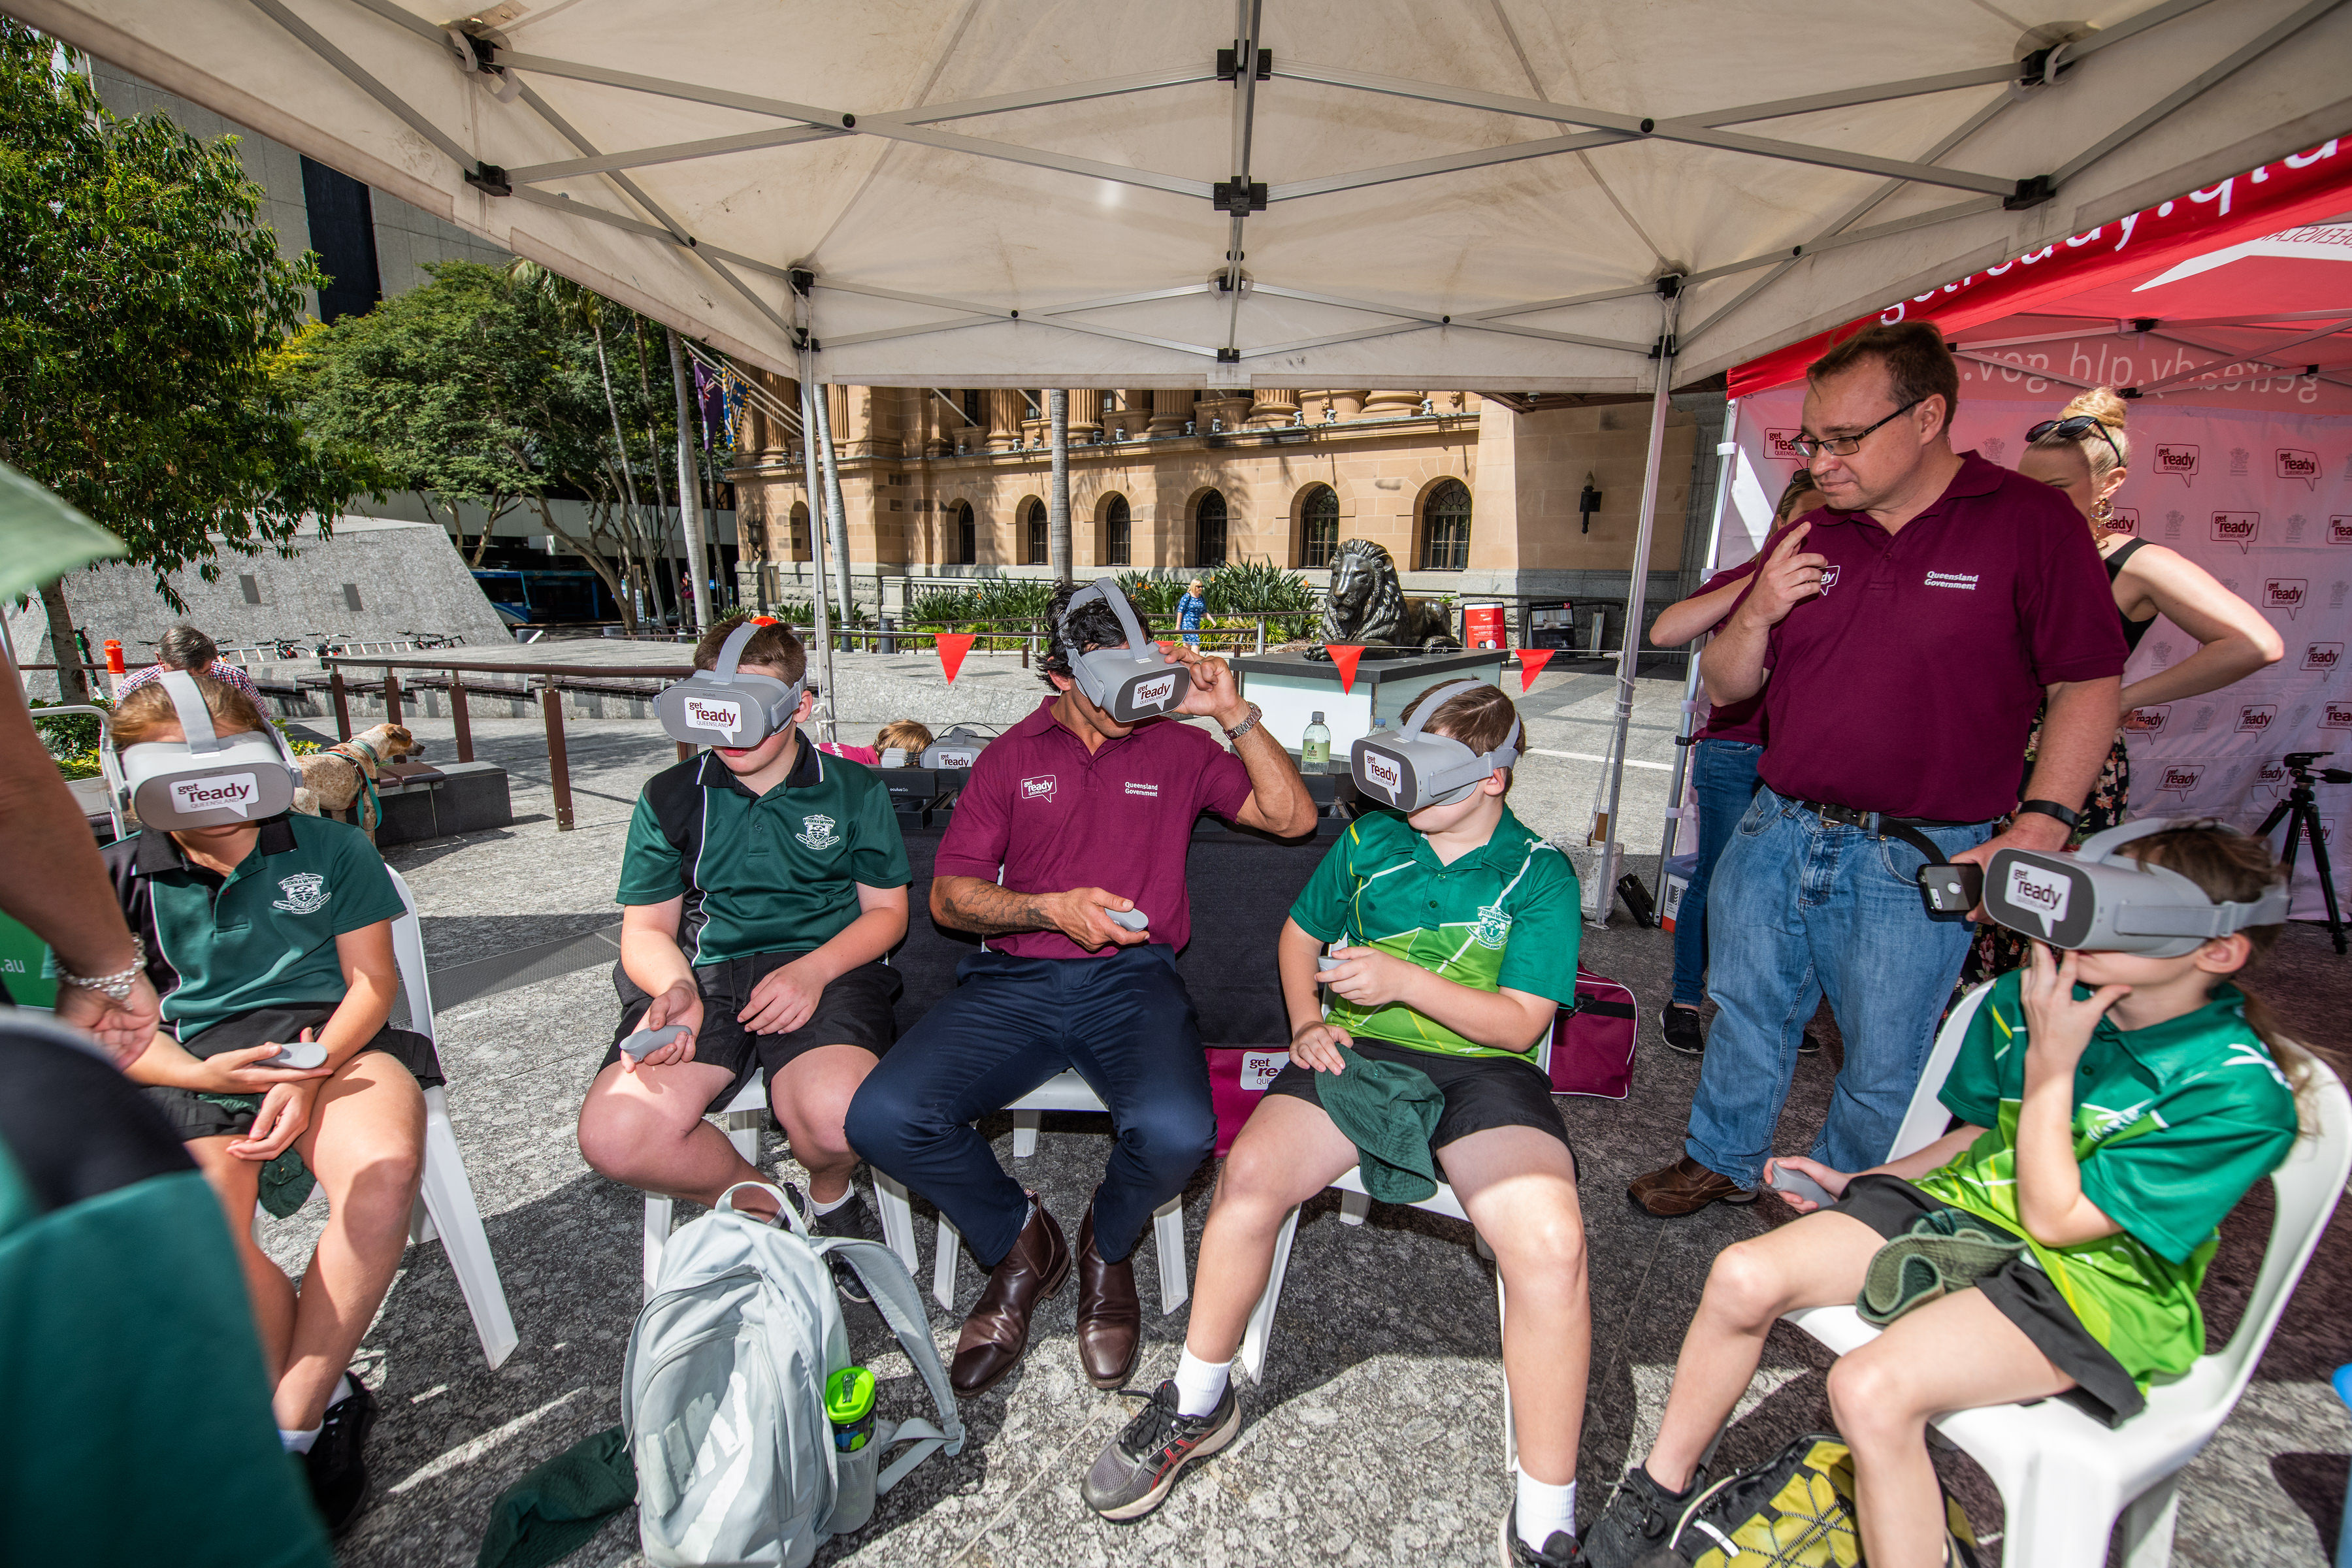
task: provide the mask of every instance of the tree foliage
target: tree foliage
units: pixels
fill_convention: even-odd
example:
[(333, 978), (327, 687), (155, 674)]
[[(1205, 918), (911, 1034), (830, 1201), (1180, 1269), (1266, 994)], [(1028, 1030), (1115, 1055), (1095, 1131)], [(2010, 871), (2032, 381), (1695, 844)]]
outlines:
[(0, 455), (125, 540), (131, 560), (153, 569), (162, 595), (183, 607), (164, 574), (192, 565), (211, 581), (215, 552), (283, 546), (309, 516), (331, 521), (377, 478), (364, 453), (307, 437), (277, 358), (281, 341), (303, 321), (307, 292), (324, 280), (314, 256), (282, 258), (273, 231), (257, 222), (264, 193), (243, 174), (230, 138), (203, 142), (158, 114), (121, 120), (105, 110), (82, 75), (58, 68), (54, 44), (16, 22), (0, 20)]

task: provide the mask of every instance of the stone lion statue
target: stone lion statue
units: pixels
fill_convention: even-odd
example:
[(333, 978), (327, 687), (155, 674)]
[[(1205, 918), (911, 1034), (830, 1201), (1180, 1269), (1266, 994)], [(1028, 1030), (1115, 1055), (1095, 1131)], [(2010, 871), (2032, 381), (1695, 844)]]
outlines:
[(1411, 647), (1429, 651), (1452, 651), (1462, 646), (1453, 635), (1451, 618), (1441, 602), (1405, 596), (1390, 552), (1371, 540), (1351, 539), (1339, 543), (1331, 569), (1329, 590), (1318, 634), (1321, 642)]

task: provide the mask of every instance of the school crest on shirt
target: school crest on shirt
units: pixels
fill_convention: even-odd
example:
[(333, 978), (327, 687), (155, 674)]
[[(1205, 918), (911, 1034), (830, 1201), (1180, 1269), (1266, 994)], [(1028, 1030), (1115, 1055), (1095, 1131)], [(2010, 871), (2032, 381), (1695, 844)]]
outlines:
[(793, 837), (812, 850), (824, 850), (843, 841), (835, 831), (835, 824), (833, 818), (820, 815), (812, 815), (803, 818), (803, 830)]
[(1492, 949), (1499, 949), (1506, 946), (1514, 919), (1497, 905), (1481, 907), (1472, 935), (1479, 945)]
[(282, 879), (279, 885), (285, 897), (274, 901), (274, 908), (298, 915), (312, 913), (324, 907), (331, 896), (325, 888), (323, 876), (313, 873), (298, 873)]

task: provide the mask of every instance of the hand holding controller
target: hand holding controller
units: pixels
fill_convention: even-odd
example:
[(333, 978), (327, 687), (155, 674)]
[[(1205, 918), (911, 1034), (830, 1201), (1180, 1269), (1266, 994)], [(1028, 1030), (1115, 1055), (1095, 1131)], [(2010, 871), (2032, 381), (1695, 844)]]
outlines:
[(1834, 1207), (1840, 1200), (1811, 1177), (1779, 1161), (1773, 1161), (1769, 1173), (1769, 1184), (1776, 1191), (1807, 1201), (1820, 1209)]
[(1333, 956), (1328, 953), (1318, 953), (1317, 958), (1318, 973), (1330, 971), (1341, 967), (1346, 961)]
[(1149, 920), (1146, 914), (1139, 910), (1116, 910), (1105, 907), (1104, 911), (1106, 919), (1129, 931), (1139, 931), (1148, 929)]
[(622, 1040), (617, 1047), (620, 1052), (639, 1061), (652, 1052), (670, 1044), (686, 1036), (688, 1031), (685, 1025), (672, 1025), (653, 1029), (638, 1031)]
[(325, 1047), (316, 1041), (305, 1039), (282, 1045), (278, 1054), (252, 1065), (266, 1068), (310, 1071), (325, 1065), (327, 1053)]

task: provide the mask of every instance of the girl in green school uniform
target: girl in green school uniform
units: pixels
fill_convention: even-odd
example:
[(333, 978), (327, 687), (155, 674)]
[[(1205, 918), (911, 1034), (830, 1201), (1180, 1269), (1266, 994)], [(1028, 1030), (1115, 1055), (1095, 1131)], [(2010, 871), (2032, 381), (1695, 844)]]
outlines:
[[(2277, 924), (2246, 928), (2173, 957), (2034, 945), (2031, 966), (1999, 977), (1973, 1019), (1940, 1096), (1956, 1125), (1924, 1151), (1854, 1174), (1786, 1156), (1777, 1164), (1809, 1174), (1840, 1200), (1826, 1210), (1792, 1197), (1802, 1217), (1718, 1255), (1681, 1352), (1659, 1436), (1645, 1460), (1630, 1469), (1582, 1543), (1592, 1568), (1622, 1568), (1658, 1546), (1701, 1480), (1699, 1461), (1751, 1381), (1771, 1325), (1790, 1310), (1854, 1301), (1873, 1256), (1922, 1216), (1957, 1209), (2024, 1244), (2020, 1255), (1967, 1287), (1901, 1313), (1874, 1340), (1838, 1360), (1827, 1377), (1831, 1410), (1853, 1453), (1863, 1549), (1874, 1568), (1931, 1568), (1948, 1560), (1944, 1505), (1925, 1438), (1927, 1420), (1955, 1410), (2063, 1396), (2113, 1426), (2140, 1411), (2148, 1384), (2184, 1373), (2206, 1349), (2198, 1294), (2224, 1215), (2284, 1159), (2299, 1131), (2297, 1092), (2311, 1063), (2232, 977), (2281, 933)], [(2265, 842), (2199, 823), (2157, 832), (2120, 847), (2125, 853), (2186, 877), (2216, 903), (2255, 902), (2283, 875)]]
[[(399, 986), (390, 927), (404, 907), (377, 853), (355, 826), (292, 813), (219, 827), (134, 833), (104, 848), (104, 858), (159, 996), (163, 1024), (127, 1074), (173, 1124), (222, 1202), (250, 1293), (282, 1442), (302, 1458), (321, 1516), (338, 1534), (358, 1516), (368, 1487), (361, 1451), (376, 1410), (366, 1386), (346, 1371), (401, 1262), (423, 1163), (425, 1086), (442, 1082), (430, 1040), (386, 1025)], [(329, 1218), (299, 1289), (255, 1243), (250, 1226), (262, 1194), (297, 1201), (312, 1179), (326, 1191)], [(110, 719), (117, 752), (185, 739), (172, 697), (160, 683), (129, 693)], [(245, 693), (201, 675), (194, 681), (220, 736), (263, 731), (268, 722)], [(310, 1069), (260, 1065), (297, 1040), (323, 1047), (324, 1063)]]

